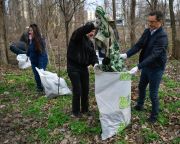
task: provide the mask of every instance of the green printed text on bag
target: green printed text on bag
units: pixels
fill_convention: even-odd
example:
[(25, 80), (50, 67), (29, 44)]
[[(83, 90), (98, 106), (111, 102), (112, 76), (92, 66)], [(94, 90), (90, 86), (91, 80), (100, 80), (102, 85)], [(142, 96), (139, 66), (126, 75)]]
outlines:
[(119, 127), (117, 133), (121, 133), (125, 128), (126, 127), (126, 123), (124, 122), (123, 122), (119, 124)]
[(123, 81), (127, 81), (131, 80), (131, 74), (130, 74), (127, 72), (121, 72), (120, 75), (120, 80)]
[(128, 97), (121, 96), (119, 99), (119, 108), (122, 109), (128, 108), (130, 105), (129, 95)]

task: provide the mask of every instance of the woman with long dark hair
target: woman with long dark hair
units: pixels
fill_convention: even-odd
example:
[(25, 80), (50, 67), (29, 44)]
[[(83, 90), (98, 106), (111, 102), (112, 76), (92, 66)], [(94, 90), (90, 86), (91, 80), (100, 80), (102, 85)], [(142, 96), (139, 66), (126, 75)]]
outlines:
[(29, 27), (29, 42), (28, 40), (29, 47), (27, 52), (27, 56), (30, 57), (32, 68), (32, 72), (33, 70), (35, 80), (37, 85), (37, 91), (43, 91), (43, 86), (42, 86), (40, 78), (38, 73), (35, 68), (36, 67), (40, 69), (44, 69), (45, 71), (48, 62), (48, 58), (45, 45), (45, 42), (42, 37), (39, 29), (37, 25), (35, 24), (31, 24)]

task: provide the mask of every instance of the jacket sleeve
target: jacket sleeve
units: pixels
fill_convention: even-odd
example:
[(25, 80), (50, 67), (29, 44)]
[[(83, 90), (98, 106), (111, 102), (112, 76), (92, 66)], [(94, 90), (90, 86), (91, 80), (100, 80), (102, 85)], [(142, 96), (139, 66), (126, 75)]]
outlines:
[(144, 42), (147, 36), (149, 30), (147, 29), (146, 28), (142, 35), (138, 41), (131, 49), (126, 52), (128, 58), (129, 57), (130, 57), (138, 52), (139, 52), (139, 50), (143, 48)]
[(140, 69), (152, 63), (156, 60), (156, 58), (160, 57), (164, 52), (165, 54), (168, 44), (168, 40), (167, 35), (168, 34), (164, 33), (160, 35), (159, 35), (156, 39), (153, 45), (152, 49), (153, 49), (150, 55), (144, 59), (141, 63), (138, 64), (138, 68)]
[(89, 33), (94, 29), (95, 29), (94, 24), (92, 23), (85, 25), (79, 28), (75, 31), (74, 32), (72, 35), (71, 39), (74, 40), (78, 40), (76, 41), (81, 40), (81, 38), (85, 35)]
[(45, 39), (42, 39), (41, 43), (43, 48), (42, 54), (41, 52), (39, 55), (39, 68), (41, 68), (45, 69), (47, 64), (48, 58), (46, 50), (46, 46)]
[(92, 42), (92, 46), (91, 44), (92, 48), (90, 58), (90, 64), (92, 64), (94, 66), (96, 63), (99, 64), (98, 58), (94, 49), (94, 46)]

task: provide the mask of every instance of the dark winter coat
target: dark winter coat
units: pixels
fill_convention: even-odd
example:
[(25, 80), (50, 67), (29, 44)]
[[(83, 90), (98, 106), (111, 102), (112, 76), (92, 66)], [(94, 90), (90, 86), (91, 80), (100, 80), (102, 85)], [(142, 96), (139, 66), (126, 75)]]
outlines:
[(145, 67), (153, 68), (158, 67), (164, 68), (167, 60), (167, 56), (166, 52), (168, 44), (168, 38), (166, 33), (163, 29), (161, 26), (159, 29), (157, 29), (151, 36), (150, 29), (145, 29), (145, 30), (141, 37), (135, 45), (127, 52), (127, 56), (129, 57), (141, 50), (140, 56), (139, 57), (139, 61), (138, 68), (141, 69)]
[(32, 41), (29, 45), (28, 51), (27, 52), (27, 56), (30, 57), (31, 62), (32, 64), (37, 66), (39, 68), (43, 68), (45, 64), (46, 65), (47, 65), (48, 59), (47, 53), (45, 47), (45, 43), (42, 39), (41, 44), (42, 48), (42, 52), (37, 52), (35, 48), (35, 44), (33, 39)]
[(20, 41), (25, 42), (28, 46), (28, 39), (29, 39), (28, 35), (28, 31), (26, 31), (21, 35), (20, 40)]
[(92, 41), (85, 35), (89, 33), (94, 29), (95, 29), (93, 23), (89, 23), (91, 24), (88, 24), (79, 28), (73, 32), (73, 33), (70, 40), (67, 52), (67, 69), (79, 69), (88, 68), (86, 67), (92, 64), (93, 65), (96, 63), (98, 63), (98, 59), (96, 55)]

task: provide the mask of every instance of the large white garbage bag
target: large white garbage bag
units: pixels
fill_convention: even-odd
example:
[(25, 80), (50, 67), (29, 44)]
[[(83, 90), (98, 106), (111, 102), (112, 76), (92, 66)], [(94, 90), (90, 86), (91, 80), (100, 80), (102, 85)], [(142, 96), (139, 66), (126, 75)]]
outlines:
[(114, 135), (118, 132), (123, 130), (130, 122), (131, 116), (131, 109), (130, 105), (131, 101), (131, 75), (126, 72), (103, 72), (99, 73), (95, 73), (95, 94), (98, 107), (100, 114), (100, 119), (102, 130), (102, 135), (101, 133), (102, 140), (104, 140)]
[(58, 97), (56, 96), (70, 94), (72, 93), (68, 87), (64, 79), (59, 77), (58, 77), (56, 73), (48, 72), (50, 71), (45, 71), (42, 69), (40, 69), (36, 67), (37, 72), (38, 72), (43, 86), (45, 90), (46, 96), (49, 98)]
[(19, 68), (21, 69), (25, 69), (31, 66), (31, 62), (30, 59), (25, 55), (27, 54), (19, 54), (18, 56), (17, 54), (16, 60), (17, 58)]

